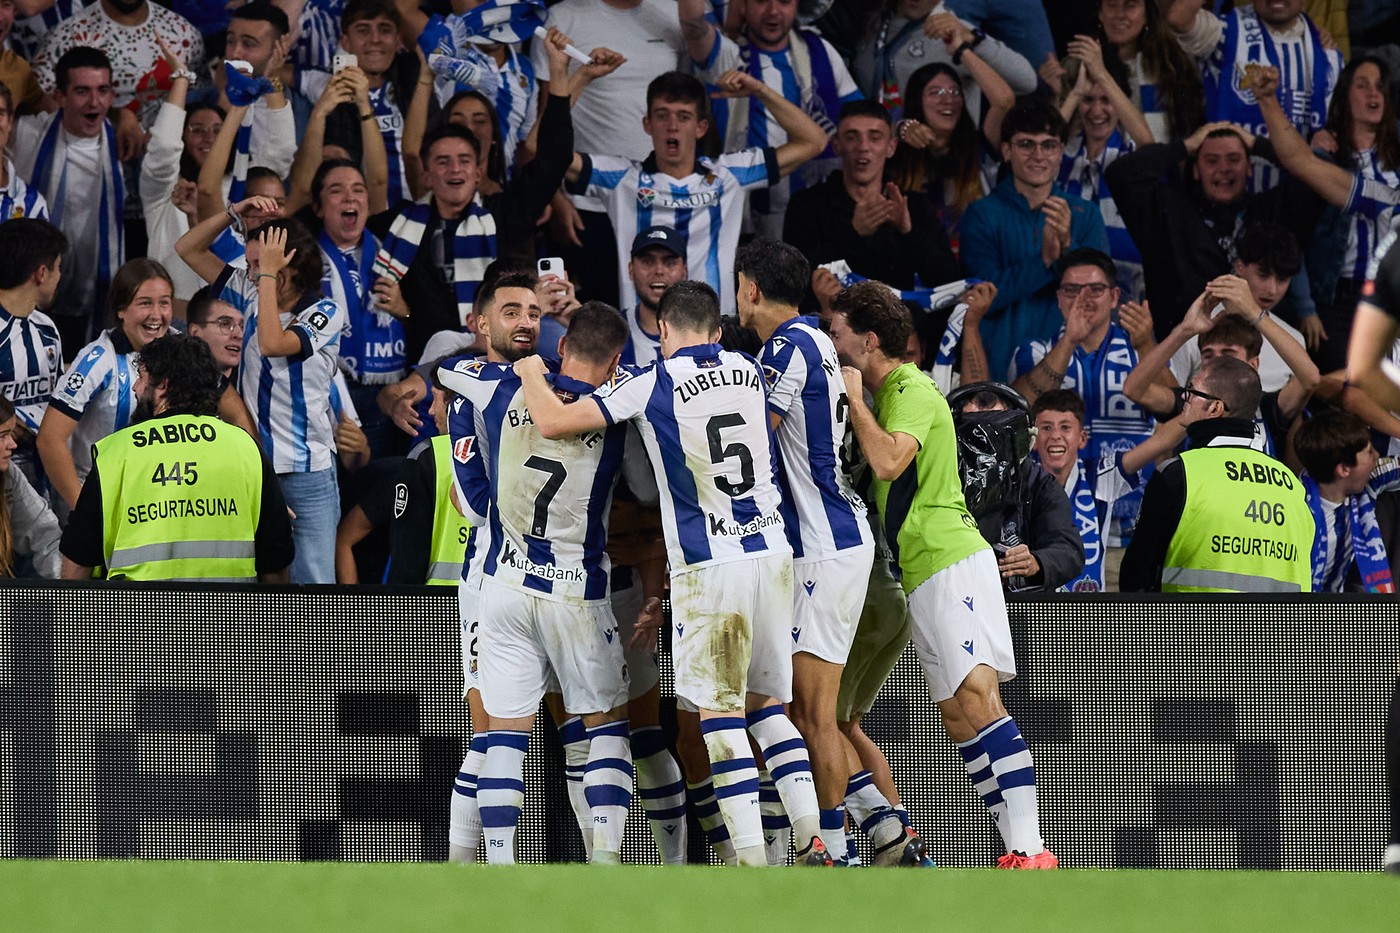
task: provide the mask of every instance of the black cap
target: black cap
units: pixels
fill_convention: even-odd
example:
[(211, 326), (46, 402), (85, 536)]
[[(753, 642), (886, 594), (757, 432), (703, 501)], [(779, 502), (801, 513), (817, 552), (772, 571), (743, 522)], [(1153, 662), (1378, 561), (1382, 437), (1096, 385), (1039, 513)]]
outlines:
[(662, 247), (683, 258), (687, 255), (685, 244), (680, 236), (673, 228), (665, 226), (652, 226), (638, 234), (633, 242), (631, 253), (634, 257), (649, 248), (656, 246)]

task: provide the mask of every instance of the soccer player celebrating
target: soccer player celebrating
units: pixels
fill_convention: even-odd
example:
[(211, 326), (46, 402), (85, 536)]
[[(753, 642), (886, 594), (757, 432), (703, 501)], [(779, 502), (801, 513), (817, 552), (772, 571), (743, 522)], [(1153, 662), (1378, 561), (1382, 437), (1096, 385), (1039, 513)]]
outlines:
[[(996, 561), (966, 507), (958, 475), (955, 433), (949, 406), (927, 375), (901, 360), (913, 327), (910, 315), (897, 296), (881, 283), (869, 280), (846, 289), (832, 301), (831, 336), (842, 362), (854, 431), (872, 471), (876, 500), (909, 602), (913, 642), (944, 723), (1009, 848), (998, 867), (1022, 869), (1056, 868), (1058, 863), (1040, 836), (1034, 769), (1028, 747), (999, 697), (999, 683), (1016, 674), (1011, 639)], [(866, 407), (862, 394), (867, 387), (874, 396), (874, 411)]]
[[(759, 359), (769, 383), (768, 408), (783, 466), (782, 487), (790, 509), (787, 528), (794, 553), (793, 664), (793, 717), (811, 753), (823, 842), (830, 853), (845, 852), (845, 807), (850, 745), (836, 725), (836, 701), (842, 673), (864, 602), (875, 547), (864, 503), (853, 490), (842, 459), (850, 407), (835, 348), (814, 317), (799, 317), (797, 308), (807, 289), (811, 269), (800, 251), (788, 244), (760, 237), (741, 249), (736, 258), (740, 320), (765, 340)], [(883, 830), (874, 836), (877, 863), (900, 861), (915, 836), (904, 828), (886, 802), (889, 818), (877, 823)], [(922, 843), (915, 843), (908, 857), (915, 864), (923, 859)]]
[[(490, 548), (485, 559), (479, 607), (480, 693), (490, 724), (477, 795), (490, 863), (513, 863), (515, 832), (524, 795), (523, 764), (530, 730), (552, 673), (558, 679), (567, 711), (582, 716), (590, 744), (583, 785), (593, 813), (592, 861), (617, 864), (634, 775), (626, 720), (627, 684), (621, 642), (609, 602), (609, 560), (605, 552), (606, 520), (624, 449), (625, 426), (609, 426), (561, 439), (544, 437), (532, 421), (517, 376), (506, 363), (467, 359), (439, 372), (444, 387), (464, 397), (448, 418), (456, 459), (482, 456), (489, 483)], [(561, 372), (549, 375), (549, 396), (575, 402), (613, 375), (627, 335), (627, 325), (613, 309), (595, 303), (577, 309), (561, 346)], [(483, 288), (478, 305), (478, 322), (495, 359), (515, 360), (534, 350), (540, 313), (533, 274), (512, 273)], [(458, 453), (458, 437), (475, 439)]]
[[(648, 451), (660, 490), (664, 532), (671, 568), (673, 654), (677, 696), (699, 712), (717, 799), (740, 865), (763, 865), (766, 861), (758, 798), (759, 773), (744, 728), (749, 727), (773, 773), (810, 771), (805, 744), (778, 704), (791, 701), (791, 652), (787, 641), (792, 613), (792, 550), (785, 537), (762, 371), (752, 358), (719, 347), (721, 324), (718, 294), (703, 282), (681, 281), (665, 292), (658, 309), (663, 360), (646, 370), (620, 373), (593, 397), (593, 404), (563, 405), (548, 388), (543, 359), (531, 358), (517, 362), (532, 419), (545, 437), (564, 437), (635, 419)], [(804, 864), (831, 864), (815, 819), (799, 826)], [(790, 781), (794, 800), (784, 800), (791, 813), (800, 790)]]

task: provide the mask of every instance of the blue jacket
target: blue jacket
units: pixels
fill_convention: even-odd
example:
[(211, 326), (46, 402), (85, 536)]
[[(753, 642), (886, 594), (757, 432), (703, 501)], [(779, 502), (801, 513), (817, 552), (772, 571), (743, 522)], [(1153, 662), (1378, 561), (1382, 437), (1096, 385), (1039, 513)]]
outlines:
[[(1054, 338), (1063, 324), (1055, 293), (1056, 267), (1047, 268), (1041, 257), (1041, 234), (1045, 217), (1039, 210), (1033, 212), (1008, 175), (987, 196), (970, 205), (963, 219), (960, 250), (962, 262), (969, 275), (992, 282), (999, 289), (994, 304), (980, 326), (992, 378), (1005, 380), (1016, 347), (1028, 340)], [(1065, 199), (1072, 213), (1070, 250), (1088, 246), (1108, 253), (1108, 242), (1100, 210), (1094, 204), (1066, 193), (1057, 183), (1051, 193)]]

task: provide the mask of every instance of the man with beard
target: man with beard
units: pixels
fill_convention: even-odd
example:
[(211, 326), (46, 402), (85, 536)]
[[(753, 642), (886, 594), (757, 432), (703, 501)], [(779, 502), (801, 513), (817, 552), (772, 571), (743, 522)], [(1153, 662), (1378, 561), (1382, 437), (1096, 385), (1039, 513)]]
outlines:
[[(459, 503), (474, 520), (483, 519), (490, 533), (477, 601), (480, 697), (489, 720), (477, 794), (489, 863), (514, 863), (514, 839), (524, 793), (523, 764), (530, 730), (552, 675), (558, 680), (565, 710), (582, 718), (590, 746), (582, 784), (592, 813), (590, 861), (619, 864), (623, 826), (632, 791), (633, 769), (626, 714), (627, 678), (618, 627), (609, 602), (610, 562), (604, 549), (613, 488), (622, 466), (626, 425), (605, 426), (573, 437), (548, 439), (531, 419), (520, 380), (509, 364), (534, 353), (541, 313), (532, 273), (507, 273), (485, 288), (478, 303), (479, 327), (488, 340), (487, 360), (465, 359), (438, 371), (443, 387), (462, 396), (451, 407), (449, 423)], [(561, 371), (548, 377), (553, 394), (567, 403), (578, 401), (614, 376), (628, 330), (614, 308), (591, 302), (576, 310), (561, 345)], [(481, 501), (479, 478), (468, 471), (484, 465), (488, 495)], [(474, 840), (457, 835), (453, 845), (472, 852)]]
[(573, 158), (572, 127), (568, 103), (567, 37), (556, 31), (545, 44), (555, 90), (541, 117), (536, 158), (526, 165), (496, 195), (480, 196), (478, 189), (483, 163), (480, 141), (466, 128), (449, 122), (426, 133), (419, 153), (429, 194), (416, 202), (406, 202), (372, 218), (369, 226), (382, 243), (372, 273), (378, 293), (395, 284), (402, 300), (393, 299), (380, 305), (403, 319), (407, 360), (419, 360), (430, 336), (442, 330), (463, 330), (490, 263), (497, 258), (527, 253), (535, 225)]
[(686, 243), (672, 227), (654, 226), (640, 232), (634, 240), (627, 269), (638, 299), (636, 307), (628, 318), (630, 335), (622, 356), (623, 365), (649, 366), (661, 357), (658, 315), (658, 307), (662, 294), (673, 284), (687, 278)]
[(284, 582), (293, 554), (290, 523), (276, 474), (247, 433), (217, 419), (220, 375), (206, 344), (198, 338), (172, 333), (143, 347), (135, 390), (138, 401), (132, 425), (101, 440), (94, 446), (94, 462), (61, 543), (63, 579), (91, 579), (94, 568), (102, 568), (107, 579), (243, 582)]

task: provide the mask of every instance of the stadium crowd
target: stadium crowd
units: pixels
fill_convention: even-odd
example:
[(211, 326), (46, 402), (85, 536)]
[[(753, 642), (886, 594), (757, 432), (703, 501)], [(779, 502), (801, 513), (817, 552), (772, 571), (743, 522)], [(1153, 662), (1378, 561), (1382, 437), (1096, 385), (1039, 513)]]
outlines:
[[(459, 584), (473, 742), (453, 796), (453, 857), (509, 860), (526, 738), (542, 696), (560, 727), (579, 824), (596, 861), (616, 860), (634, 779), (666, 862), (683, 861), (686, 800), (727, 861), (783, 861), (790, 831), (799, 862), (845, 858), (847, 820), (870, 837), (881, 865), (925, 861), (883, 757), (858, 724), (911, 636), (953, 739), (1007, 846), (1006, 867), (1054, 867), (1040, 834), (1031, 754), (999, 700), (997, 683), (1014, 675), (1002, 591), (1394, 591), (1388, 555), (1400, 547), (1400, 415), (1345, 369), (1359, 300), (1392, 315), (1400, 224), (1399, 16), (1380, 0), (1139, 0), (1030, 4), (985, 0), (424, 0), (171, 0), (0, 0), (0, 563), (7, 575)], [(269, 545), (287, 522), (247, 523), (247, 560), (204, 563), (121, 538), (120, 522), (218, 522), (225, 499), (194, 497), (189, 461), (160, 461), (142, 490), (124, 480), (115, 436), (154, 416), (213, 417), (253, 438), (266, 462), (257, 508), (289, 513), (292, 548)], [(1181, 450), (1225, 444), (1288, 490), (1289, 542), (1237, 536), (1212, 568), (1181, 571), (1203, 469)], [(659, 729), (654, 643), (669, 588), (678, 692), (692, 715), (673, 756)], [(723, 649), (694, 635), (725, 616), (794, 619)], [(194, 364), (218, 373), (188, 409), (178, 373)], [(983, 605), (981, 628), (951, 632), (957, 592)], [(1254, 498), (1242, 522), (1284, 526), (1283, 503)], [(574, 627), (608, 632), (591, 653), (546, 634)], [(1261, 542), (1295, 553), (1288, 574), (1260, 564)], [(162, 344), (153, 371), (142, 352), (180, 331), (208, 346)], [(1400, 866), (1395, 816), (1387, 863)], [(1400, 365), (1400, 344), (1371, 349)]]

